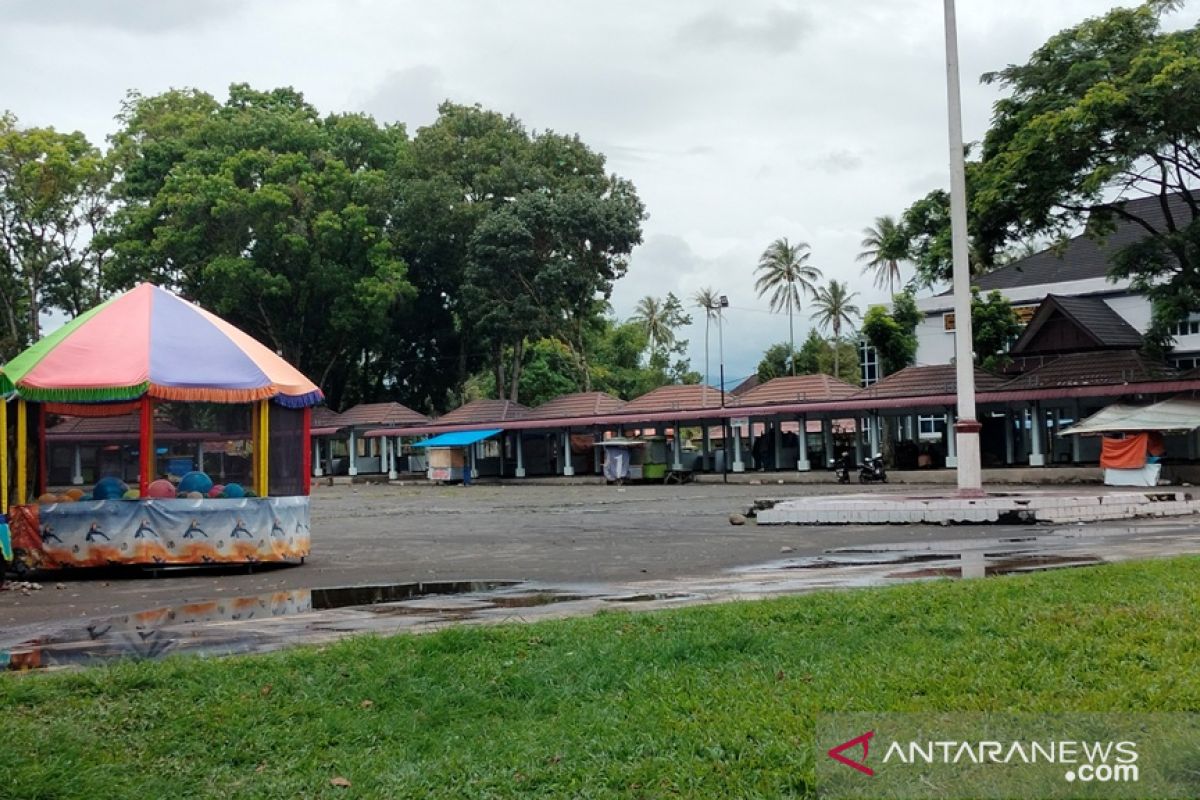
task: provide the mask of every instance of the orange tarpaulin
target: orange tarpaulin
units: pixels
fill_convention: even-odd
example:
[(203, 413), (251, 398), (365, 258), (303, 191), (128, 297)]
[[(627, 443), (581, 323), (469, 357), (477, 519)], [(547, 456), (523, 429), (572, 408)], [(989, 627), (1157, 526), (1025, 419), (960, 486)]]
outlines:
[[(1121, 439), (1105, 436), (1102, 441), (1102, 450), (1100, 464), (1102, 468), (1129, 469), (1140, 469), (1146, 464), (1147, 453), (1151, 446), (1149, 434), (1145, 433), (1137, 433)], [(1162, 441), (1159, 435), (1157, 445), (1160, 454)]]

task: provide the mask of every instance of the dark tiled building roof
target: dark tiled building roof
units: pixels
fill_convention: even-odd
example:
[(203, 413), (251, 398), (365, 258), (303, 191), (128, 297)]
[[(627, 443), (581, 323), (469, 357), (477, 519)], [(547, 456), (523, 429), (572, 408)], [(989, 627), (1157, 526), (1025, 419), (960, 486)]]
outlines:
[(1063, 355), (1004, 384), (1000, 389), (1009, 391), (1150, 382), (1181, 379), (1183, 373), (1162, 362), (1149, 358), (1134, 350), (1070, 354)]
[[(339, 414), (333, 424), (344, 426), (363, 426), (382, 427), (405, 426), (424, 424), (429, 422), (429, 418), (399, 403), (393, 402), (381, 402), (356, 405)], [(313, 425), (317, 425), (315, 413)]]
[(816, 374), (779, 377), (758, 386), (741, 396), (737, 405), (752, 406), (809, 401), (828, 401), (845, 399), (859, 392), (859, 388), (828, 375)]
[(1010, 351), (1015, 355), (1031, 349), (1045, 350), (1033, 346), (1045, 326), (1058, 315), (1070, 321), (1084, 337), (1081, 341), (1092, 340), (1096, 349), (1137, 349), (1143, 344), (1141, 334), (1103, 300), (1099, 298), (1055, 295), (1047, 295), (1028, 325)]
[(345, 424), (340, 422), (341, 414), (326, 406), (322, 405), (314, 408), (313, 410), (311, 423), (313, 428), (335, 428)]
[[(956, 367), (952, 364), (945, 365), (911, 366), (889, 375), (878, 382), (856, 393), (854, 399), (910, 397), (917, 398), (925, 396), (950, 395), (957, 393)], [(975, 372), (976, 392), (983, 392), (995, 390), (1004, 384), (1004, 379), (976, 367)]]
[(621, 413), (648, 413), (703, 409), (720, 407), (721, 394), (718, 388), (702, 385), (671, 385), (660, 387), (630, 401), (621, 409)]
[(532, 409), (524, 418), (529, 419), (557, 419), (603, 415), (620, 412), (626, 404), (617, 398), (603, 392), (581, 392), (558, 397)]
[(513, 401), (493, 399), (480, 399), (469, 402), (465, 405), (438, 418), (435, 423), (442, 424), (473, 424), (496, 423), (525, 418), (530, 411), (527, 407)]
[(736, 397), (744, 395), (759, 386), (760, 381), (756, 373), (746, 378), (739, 383), (732, 389), (728, 390), (728, 394)]
[[(1068, 240), (1063, 247), (1052, 247), (1004, 266), (994, 271), (973, 279), (971, 283), (984, 291), (1107, 277), (1111, 257), (1125, 247), (1148, 236), (1146, 229), (1131, 221), (1115, 219), (1115, 228), (1100, 241), (1081, 235)], [(1144, 220), (1157, 230), (1166, 231), (1166, 222), (1157, 196), (1128, 201), (1122, 205), (1128, 212)], [(1182, 196), (1173, 195), (1168, 204), (1174, 219), (1190, 219), (1190, 213)]]

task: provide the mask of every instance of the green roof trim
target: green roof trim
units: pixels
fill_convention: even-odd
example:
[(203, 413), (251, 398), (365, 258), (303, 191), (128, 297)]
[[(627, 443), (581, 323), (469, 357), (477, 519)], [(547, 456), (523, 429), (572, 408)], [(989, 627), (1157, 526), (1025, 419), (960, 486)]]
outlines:
[[(35, 399), (23, 389), (18, 391), (16, 384), (62, 341), (117, 298), (114, 297), (90, 309), (50, 334), (31, 345), (0, 368), (0, 392), (6, 393), (16, 391), (27, 399)], [(115, 399), (129, 399), (123, 396)]]

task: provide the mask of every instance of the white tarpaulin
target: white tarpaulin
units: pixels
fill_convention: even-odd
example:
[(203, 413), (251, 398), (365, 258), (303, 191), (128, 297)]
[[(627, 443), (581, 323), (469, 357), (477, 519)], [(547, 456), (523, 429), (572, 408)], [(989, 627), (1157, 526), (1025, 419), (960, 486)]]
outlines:
[(1176, 397), (1146, 406), (1135, 406), (1124, 404), (1114, 404), (1062, 431), (1062, 435), (1094, 435), (1113, 432), (1172, 431), (1190, 431), (1200, 427), (1200, 400)]

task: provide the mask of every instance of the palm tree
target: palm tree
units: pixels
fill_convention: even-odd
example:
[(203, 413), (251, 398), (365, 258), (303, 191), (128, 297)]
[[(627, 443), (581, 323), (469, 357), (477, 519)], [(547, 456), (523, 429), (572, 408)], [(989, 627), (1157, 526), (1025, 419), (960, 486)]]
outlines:
[(815, 310), (811, 318), (823, 328), (831, 328), (833, 333), (834, 369), (834, 376), (840, 378), (840, 349), (842, 325), (854, 326), (854, 319), (860, 315), (860, 310), (852, 301), (858, 296), (858, 292), (849, 292), (848, 283), (831, 279), (826, 287), (821, 287), (817, 293), (814, 303)]
[(795, 375), (795, 358), (793, 313), (801, 307), (802, 294), (815, 295), (815, 282), (822, 278), (821, 269), (808, 265), (810, 250), (808, 243), (799, 242), (793, 245), (784, 237), (776, 240), (770, 244), (760, 257), (755, 273), (762, 273), (755, 283), (755, 288), (760, 297), (771, 291), (769, 303), (773, 311), (786, 309), (789, 319), (789, 343), (792, 355), (792, 374)]
[(862, 270), (864, 274), (873, 271), (875, 284), (879, 288), (887, 287), (891, 295), (895, 295), (895, 286), (900, 283), (900, 261), (908, 259), (908, 245), (903, 228), (893, 217), (887, 215), (876, 218), (874, 224), (863, 229), (862, 251), (857, 257), (858, 261), (866, 263)]
[(704, 381), (706, 386), (710, 379), (709, 364), (709, 331), (710, 321), (715, 318), (720, 308), (719, 294), (710, 287), (705, 287), (698, 290), (693, 296), (693, 302), (696, 307), (704, 310), (705, 314), (705, 374)]
[(647, 338), (651, 353), (663, 347), (668, 347), (674, 343), (674, 333), (667, 319), (665, 304), (657, 298), (650, 296), (646, 296), (637, 302), (635, 313), (629, 320), (641, 326)]

